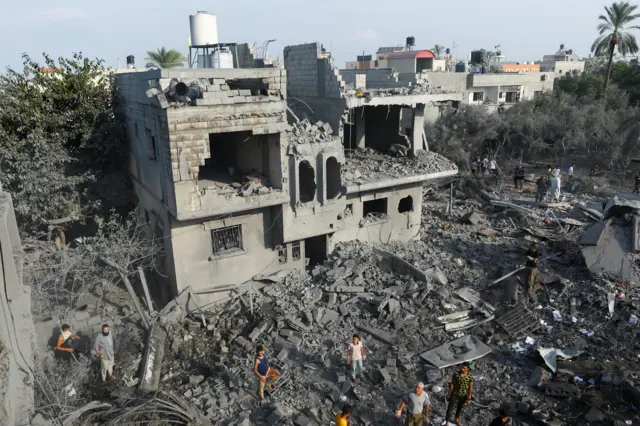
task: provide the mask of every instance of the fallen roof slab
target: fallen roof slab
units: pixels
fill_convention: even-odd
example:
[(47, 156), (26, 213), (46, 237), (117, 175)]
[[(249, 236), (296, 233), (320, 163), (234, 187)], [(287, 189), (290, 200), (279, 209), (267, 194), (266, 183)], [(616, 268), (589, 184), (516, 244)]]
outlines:
[(147, 391), (157, 391), (159, 386), (161, 375), (162, 363), (164, 356), (164, 350), (167, 334), (164, 329), (157, 325), (153, 325), (150, 331), (145, 351), (145, 355), (143, 359), (142, 378), (140, 382), (139, 389)]
[(460, 364), (478, 359), (484, 357), (492, 351), (489, 347), (479, 340), (476, 336), (469, 335), (452, 341), (423, 353), (419, 356), (429, 363), (440, 369)]

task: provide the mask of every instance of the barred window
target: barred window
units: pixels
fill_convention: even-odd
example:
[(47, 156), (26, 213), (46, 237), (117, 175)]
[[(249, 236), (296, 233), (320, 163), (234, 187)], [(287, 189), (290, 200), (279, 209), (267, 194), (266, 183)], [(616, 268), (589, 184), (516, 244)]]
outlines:
[(212, 236), (213, 254), (216, 255), (225, 255), (245, 250), (244, 249), (242, 235), (242, 226), (240, 225), (233, 226), (217, 229), (211, 231)]
[(292, 259), (295, 260), (300, 260), (301, 256), (300, 247), (300, 242), (298, 241), (292, 243)]

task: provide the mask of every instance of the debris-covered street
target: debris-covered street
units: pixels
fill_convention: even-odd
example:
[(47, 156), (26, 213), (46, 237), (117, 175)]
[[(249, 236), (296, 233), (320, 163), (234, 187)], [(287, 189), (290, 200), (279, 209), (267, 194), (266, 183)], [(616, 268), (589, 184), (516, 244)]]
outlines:
[[(498, 193), (468, 175), (454, 181), (453, 209), (448, 212), (448, 182), (426, 187), (422, 229), (418, 241), (375, 247), (354, 242), (340, 245), (324, 264), (307, 273), (280, 274), (243, 285), (232, 297), (206, 309), (188, 308), (188, 291), (166, 308), (169, 329), (160, 387), (175, 389), (202, 409), (209, 418), (220, 424), (328, 424), (346, 402), (354, 406), (353, 424), (386, 425), (396, 422), (394, 415), (403, 395), (418, 382), (424, 382), (432, 401), (431, 418), (435, 425), (443, 423), (450, 378), (466, 360), (475, 363), (472, 403), (463, 409), (461, 424), (486, 425), (505, 407), (513, 415), (513, 424), (573, 425), (578, 424), (633, 424), (638, 398), (635, 371), (640, 351), (635, 339), (638, 328), (636, 291), (614, 276), (594, 276), (586, 268), (578, 241), (594, 221), (580, 203), (596, 200), (581, 194), (566, 194), (567, 202), (542, 208), (531, 205), (531, 194), (503, 190)], [(522, 272), (500, 279), (522, 266), (531, 241), (537, 241), (541, 252), (534, 303), (514, 302)], [(283, 374), (262, 404), (256, 397), (257, 381), (251, 367), (257, 345), (264, 345), (271, 362)], [(364, 380), (354, 384), (346, 361), (346, 349), (354, 333), (360, 336), (367, 351)], [(473, 196), (482, 185), (485, 192), (504, 202), (496, 205)], [(623, 216), (612, 219), (620, 224), (630, 219)], [(528, 204), (527, 210), (505, 206)], [(187, 309), (192, 313), (181, 319)]]

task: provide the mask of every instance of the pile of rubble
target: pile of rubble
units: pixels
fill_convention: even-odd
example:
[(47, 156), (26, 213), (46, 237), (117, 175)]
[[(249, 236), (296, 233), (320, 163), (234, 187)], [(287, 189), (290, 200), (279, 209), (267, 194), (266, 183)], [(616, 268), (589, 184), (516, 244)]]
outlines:
[(337, 140), (337, 136), (334, 136), (332, 127), (327, 123), (319, 121), (314, 124), (312, 124), (309, 120), (305, 119), (298, 122), (294, 122), (287, 131), (288, 140), (300, 144), (320, 143)]
[(353, 150), (345, 153), (346, 161), (342, 171), (343, 182), (348, 186), (354, 184), (380, 180), (401, 178), (413, 175), (423, 175), (453, 170), (457, 170), (457, 166), (452, 162), (436, 152), (420, 150), (415, 157), (406, 157), (402, 156), (394, 157), (371, 148)]
[[(487, 424), (501, 406), (509, 409), (517, 424), (631, 424), (640, 417), (632, 407), (640, 405), (635, 367), (640, 355), (640, 345), (630, 338), (640, 331), (640, 300), (634, 287), (591, 274), (585, 266), (577, 241), (587, 223), (569, 217), (570, 209), (552, 206), (515, 208), (520, 194), (496, 194), (502, 202), (483, 204), (454, 190), (458, 200), (448, 205), (437, 190), (427, 191), (420, 239), (407, 244), (394, 244), (378, 248), (356, 243), (340, 244), (325, 264), (315, 267), (309, 276), (303, 273), (281, 274), (245, 284), (228, 299), (206, 311), (195, 310), (183, 326), (175, 325), (168, 342), (161, 385), (176, 388), (212, 418), (228, 424), (328, 424), (344, 402), (355, 406), (354, 425), (392, 425), (400, 397), (418, 381), (427, 383), (432, 402), (432, 421), (442, 425), (446, 408), (445, 396), (449, 378), (463, 361), (475, 361), (474, 400), (461, 419), (467, 424)], [(511, 304), (521, 276), (510, 272), (520, 270), (528, 243), (536, 239), (542, 249), (537, 300), (526, 307)], [(255, 397), (256, 380), (251, 370), (256, 345), (264, 344), (273, 364), (284, 374), (265, 403), (260, 404)], [(352, 383), (345, 361), (346, 347), (354, 333), (359, 333), (368, 351), (364, 383)], [(593, 220), (579, 212), (584, 220)]]
[[(214, 180), (209, 183), (204, 179), (200, 181), (200, 188), (204, 190), (213, 190), (217, 195), (233, 194), (244, 197), (267, 194), (278, 190), (272, 188), (269, 180), (265, 175), (255, 172), (247, 174), (242, 174), (236, 181), (229, 183), (221, 182)], [(232, 178), (236, 172), (234, 172), (229, 174)]]

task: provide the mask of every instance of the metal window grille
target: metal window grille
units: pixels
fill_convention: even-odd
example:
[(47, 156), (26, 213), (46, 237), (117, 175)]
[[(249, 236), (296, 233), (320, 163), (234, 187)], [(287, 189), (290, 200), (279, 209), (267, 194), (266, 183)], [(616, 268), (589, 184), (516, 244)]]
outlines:
[(287, 251), (287, 247), (285, 246), (279, 246), (278, 249), (278, 254), (279, 262), (280, 264), (284, 264), (287, 263), (287, 258), (288, 256)]
[(213, 255), (222, 255), (236, 252), (244, 250), (242, 235), (242, 229), (241, 225), (237, 225), (214, 230), (211, 231), (212, 235)]
[(297, 242), (292, 243), (292, 259), (294, 260), (298, 260), (301, 258), (300, 243), (299, 241)]

